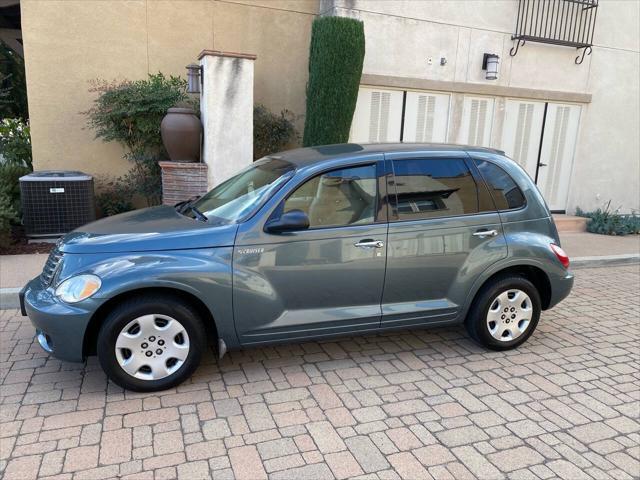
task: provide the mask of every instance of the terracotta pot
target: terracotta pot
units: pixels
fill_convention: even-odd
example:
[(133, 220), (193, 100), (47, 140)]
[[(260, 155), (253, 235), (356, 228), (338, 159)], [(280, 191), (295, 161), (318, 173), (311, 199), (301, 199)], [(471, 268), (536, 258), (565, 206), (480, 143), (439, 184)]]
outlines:
[(200, 120), (194, 113), (194, 111), (188, 108), (170, 108), (161, 123), (161, 134), (163, 143), (171, 159), (177, 162), (199, 162), (200, 158), (200, 150), (202, 126)]

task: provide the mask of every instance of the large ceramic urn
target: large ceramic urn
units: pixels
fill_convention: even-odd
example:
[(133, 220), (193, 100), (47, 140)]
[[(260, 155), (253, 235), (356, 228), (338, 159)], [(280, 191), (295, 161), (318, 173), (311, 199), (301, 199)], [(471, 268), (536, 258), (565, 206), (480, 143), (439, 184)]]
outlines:
[(163, 143), (172, 161), (179, 162), (200, 162), (200, 152), (202, 125), (200, 119), (195, 115), (194, 111), (188, 108), (170, 108), (161, 123), (161, 134)]

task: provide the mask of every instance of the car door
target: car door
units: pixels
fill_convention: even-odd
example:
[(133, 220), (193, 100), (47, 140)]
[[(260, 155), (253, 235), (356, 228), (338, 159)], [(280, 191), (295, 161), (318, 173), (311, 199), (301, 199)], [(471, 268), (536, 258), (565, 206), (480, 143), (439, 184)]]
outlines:
[[(363, 163), (352, 164), (314, 173), (281, 193), (282, 198), (273, 209), (251, 225), (241, 225), (234, 250), (234, 315), (236, 328), (241, 344), (248, 344), (326, 336), (354, 331), (378, 330), (381, 316), (380, 305), (384, 280), (387, 229), (386, 182), (384, 178), (384, 158), (376, 154)], [(309, 216), (309, 229), (278, 234), (267, 233), (264, 229), (265, 222), (293, 209), (301, 210)]]
[(382, 304), (382, 328), (414, 326), (451, 322), (456, 319), (470, 289), (480, 273), (493, 263), (507, 256), (507, 248), (499, 217), (489, 193), (477, 171), (464, 152), (449, 152), (421, 153), (388, 154), (394, 174), (389, 186), (390, 202), (387, 269)]

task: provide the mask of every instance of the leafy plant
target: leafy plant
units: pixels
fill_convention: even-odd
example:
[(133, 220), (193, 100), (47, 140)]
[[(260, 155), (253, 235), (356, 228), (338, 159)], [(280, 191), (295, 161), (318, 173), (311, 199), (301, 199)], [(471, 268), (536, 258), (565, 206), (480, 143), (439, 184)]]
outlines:
[(32, 166), (31, 146), (29, 126), (20, 119), (3, 119), (0, 123), (0, 246), (5, 247), (10, 243), (10, 237), (11, 225), (19, 223), (21, 210), (19, 178), (31, 172)]
[(324, 145), (347, 142), (356, 104), (365, 52), (365, 40), (363, 22), (354, 19), (342, 17), (321, 17), (313, 21), (310, 47), (309, 64), (309, 76), (306, 99), (306, 117), (303, 141), (304, 146)]
[(5, 118), (0, 123), (0, 153), (5, 163), (27, 167), (32, 171), (32, 151), (29, 125), (20, 119), (16, 118)]
[(19, 215), (21, 211), (20, 200), (20, 195), (19, 178), (31, 172), (30, 168), (25, 166), (6, 163), (0, 164), (0, 193), (6, 196), (14, 211)]
[(88, 117), (88, 125), (95, 130), (97, 138), (107, 141), (116, 141), (127, 147), (134, 154), (159, 154), (163, 149), (160, 131), (160, 124), (168, 109), (187, 99), (187, 82), (183, 78), (171, 76), (167, 78), (161, 73), (149, 75), (148, 80), (109, 82), (102, 80), (95, 80), (90, 91), (99, 93), (92, 108), (85, 112)]
[(23, 59), (5, 43), (0, 40), (0, 118), (21, 118), (26, 120), (28, 116), (26, 81), (24, 63)]
[(627, 215), (622, 215), (618, 213), (619, 209), (612, 212), (610, 208), (611, 200), (603, 208), (599, 208), (591, 212), (586, 212), (578, 207), (575, 215), (588, 218), (587, 229), (588, 232), (607, 235), (615, 235), (640, 234), (640, 217), (634, 213)]
[(298, 133), (295, 127), (293, 113), (287, 110), (281, 111), (279, 115), (271, 113), (264, 105), (258, 104), (254, 106), (253, 118), (254, 140), (253, 144), (254, 154), (254, 161), (267, 155), (283, 150), (294, 143), (298, 140)]
[(13, 206), (10, 196), (0, 187), (0, 247), (7, 247), (11, 242), (11, 225), (18, 221), (18, 215)]
[(132, 167), (125, 175), (109, 182), (97, 199), (99, 206), (106, 215), (132, 209), (132, 197), (139, 195), (144, 198), (148, 206), (160, 204), (161, 200), (161, 173), (157, 161), (166, 156), (162, 142), (160, 130), (160, 124), (168, 109), (180, 103), (189, 103), (186, 80), (175, 76), (166, 77), (161, 73), (149, 75), (148, 79), (135, 81), (109, 82), (102, 80), (95, 80), (90, 91), (99, 93), (92, 108), (85, 112), (88, 118), (88, 125), (95, 130), (97, 138), (107, 141), (117, 141), (129, 150), (124, 157), (131, 161)]
[(113, 179), (111, 180), (102, 180), (100, 183), (100, 190), (96, 197), (96, 203), (102, 215), (109, 216), (129, 211), (134, 209), (133, 203), (131, 202), (129, 194), (129, 188), (119, 179)]

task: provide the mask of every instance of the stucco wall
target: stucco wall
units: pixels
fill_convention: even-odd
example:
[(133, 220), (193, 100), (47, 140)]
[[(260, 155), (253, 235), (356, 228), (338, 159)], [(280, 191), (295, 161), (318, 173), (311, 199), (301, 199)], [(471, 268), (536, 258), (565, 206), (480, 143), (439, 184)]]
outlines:
[[(386, 0), (129, 0), (22, 0), (23, 27), (35, 168), (75, 168), (98, 174), (120, 174), (128, 168), (119, 146), (94, 140), (80, 112), (89, 108), (93, 95), (87, 91), (90, 78), (144, 78), (150, 71), (184, 75), (184, 67), (206, 48), (258, 54), (255, 66), (255, 100), (276, 111), (286, 107), (300, 117), (297, 124), (302, 128), (307, 76), (307, 57), (311, 23), (316, 13), (355, 16), (365, 21), (366, 43), (365, 73), (400, 77), (592, 94), (592, 103), (584, 104), (567, 208), (572, 211), (577, 205), (591, 210), (611, 198), (612, 205), (640, 209), (640, 1), (601, 0), (597, 19), (593, 53), (580, 65), (573, 64), (576, 52), (574, 48), (528, 43), (513, 57), (508, 56), (517, 12), (517, 0)], [(492, 82), (485, 80), (481, 66), (483, 52), (499, 53), (501, 60), (499, 80)], [(439, 59), (444, 56), (448, 62), (440, 67)]]
[[(516, 56), (510, 57), (509, 51), (513, 45), (511, 38), (517, 15), (518, 1), (494, 1), (454, 0), (438, 1), (322, 0), (320, 7), (323, 14), (348, 16), (364, 20), (367, 47), (363, 73), (449, 82), (459, 82), (577, 93), (592, 93), (592, 102), (583, 106), (581, 122), (567, 209), (572, 212), (577, 205), (590, 210), (611, 199), (615, 207), (622, 206), (624, 210), (640, 209), (640, 87), (640, 2), (623, 0), (602, 0), (599, 7), (594, 38), (593, 53), (580, 66), (574, 63), (576, 52), (575, 48), (529, 43), (520, 48)], [(484, 52), (499, 54), (501, 61), (498, 81), (486, 81), (481, 66)], [(456, 114), (460, 112), (460, 93), (453, 97), (452, 112), (455, 132)], [(492, 145), (496, 146), (499, 129), (493, 128)], [(448, 59), (445, 66), (440, 65), (440, 57)], [(498, 101), (495, 108), (500, 108), (505, 102)], [(502, 117), (496, 114), (496, 123)]]
[(129, 166), (122, 158), (123, 150), (116, 144), (95, 140), (93, 132), (86, 128), (86, 117), (80, 113), (90, 107), (95, 94), (88, 92), (91, 79), (140, 79), (154, 72), (186, 76), (185, 66), (195, 61), (202, 49), (215, 49), (257, 54), (255, 66), (255, 100), (276, 111), (287, 108), (299, 116), (298, 123), (302, 128), (308, 64), (307, 59), (311, 23), (318, 10), (318, 0), (165, 0), (21, 0), (22, 20), (35, 169), (77, 169), (104, 177), (123, 174)]

